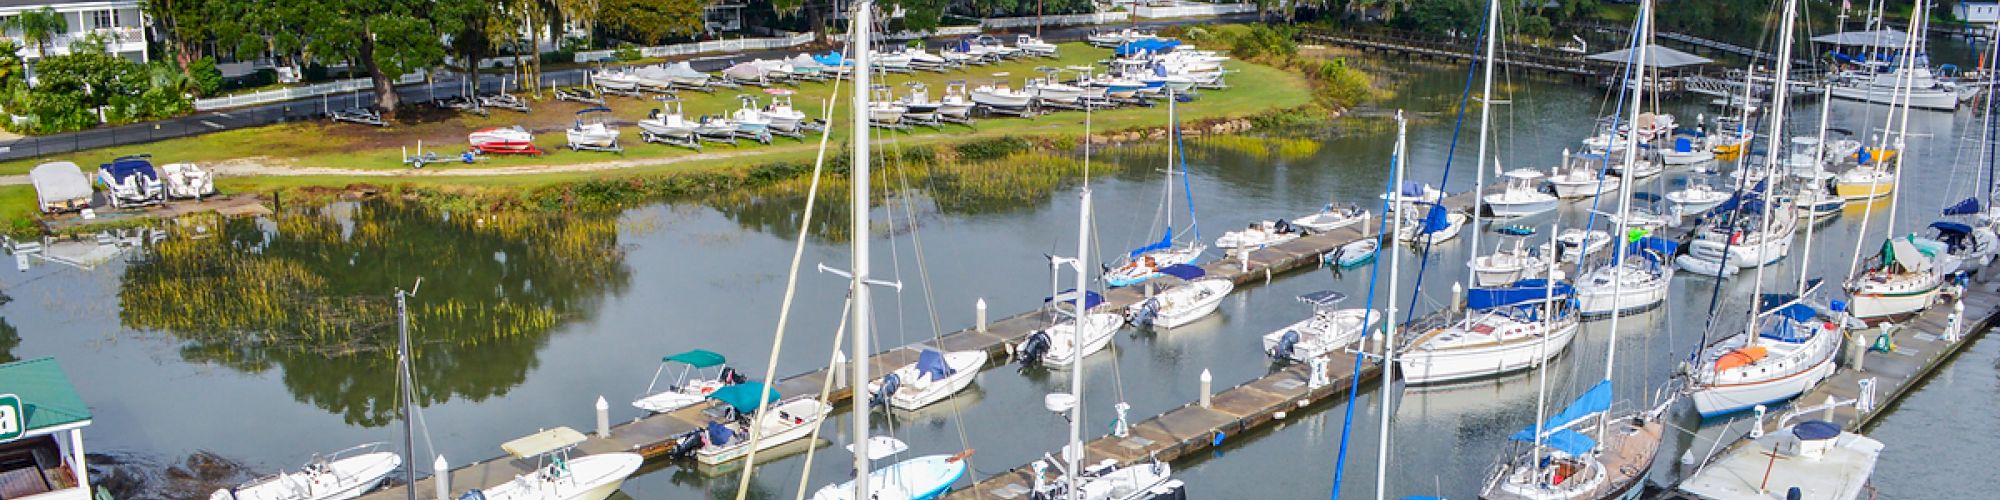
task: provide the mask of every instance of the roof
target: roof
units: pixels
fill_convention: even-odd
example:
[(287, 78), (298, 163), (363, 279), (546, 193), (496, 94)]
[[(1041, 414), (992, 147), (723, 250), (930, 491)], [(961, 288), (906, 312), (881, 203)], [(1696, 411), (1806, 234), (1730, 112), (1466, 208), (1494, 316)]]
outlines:
[(576, 430), (566, 427), (556, 427), (510, 441), (502, 444), (501, 448), (516, 458), (526, 458), (542, 455), (572, 447), (585, 441), (585, 436)]
[(707, 350), (697, 349), (663, 357), (662, 362), (678, 362), (691, 365), (697, 368), (706, 368), (726, 363), (726, 359), (723, 355)]
[[(1643, 65), (1656, 68), (1672, 68), (1710, 63), (1713, 60), (1655, 44), (1650, 44), (1645, 47), (1645, 59)], [(1593, 60), (1620, 63), (1628, 62), (1632, 59), (1631, 48), (1627, 48), (1588, 56), (1587, 58)]]
[(0, 364), (0, 394), (14, 394), (21, 399), (26, 435), (37, 435), (52, 432), (54, 428), (78, 424), (87, 425), (92, 418), (90, 410), (76, 390), (54, 357)]
[(1878, 30), (1852, 31), (1819, 36), (1812, 39), (1813, 42), (1845, 46), (1897, 48), (1903, 47), (1907, 43), (1909, 35), (1904, 31), (1893, 29), (1882, 29)]
[(29, 176), (36, 190), (39, 201), (43, 203), (57, 202), (90, 197), (92, 192), (88, 179), (76, 164), (64, 160), (39, 164), (31, 170)]

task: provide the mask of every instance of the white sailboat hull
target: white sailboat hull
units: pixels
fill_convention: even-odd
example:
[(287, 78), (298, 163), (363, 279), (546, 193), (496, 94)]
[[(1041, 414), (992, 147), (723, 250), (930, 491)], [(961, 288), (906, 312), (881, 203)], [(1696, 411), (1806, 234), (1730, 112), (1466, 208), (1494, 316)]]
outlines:
[(1613, 288), (1609, 285), (1580, 284), (1576, 286), (1579, 312), (1587, 316), (1608, 316), (1614, 314), (1625, 314), (1649, 309), (1663, 303), (1667, 298), (1671, 281), (1671, 274), (1667, 274), (1649, 283), (1638, 286), (1627, 283), (1614, 292)]
[(1698, 411), (1704, 418), (1742, 411), (1758, 405), (1791, 399), (1809, 390), (1835, 371), (1834, 358), (1829, 354), (1824, 359), (1804, 371), (1779, 379), (1755, 383), (1711, 386), (1700, 386), (1690, 395)]
[(1574, 323), (1569, 323), (1558, 328), (1543, 346), (1541, 341), (1499, 343), (1481, 347), (1430, 350), (1419, 347), (1410, 349), (1399, 356), (1400, 367), (1405, 381), (1410, 384), (1432, 384), (1487, 377), (1532, 368), (1559, 354), (1571, 341), (1580, 328)]

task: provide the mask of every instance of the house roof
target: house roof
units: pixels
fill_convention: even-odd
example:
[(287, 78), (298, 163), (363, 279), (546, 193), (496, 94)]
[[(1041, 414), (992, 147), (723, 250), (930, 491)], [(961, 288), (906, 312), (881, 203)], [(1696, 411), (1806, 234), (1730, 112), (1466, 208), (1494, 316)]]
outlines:
[(14, 394), (21, 399), (26, 435), (45, 434), (37, 431), (81, 423), (86, 424), (92, 419), (90, 410), (72, 385), (56, 359), (51, 357), (0, 364), (0, 394)]

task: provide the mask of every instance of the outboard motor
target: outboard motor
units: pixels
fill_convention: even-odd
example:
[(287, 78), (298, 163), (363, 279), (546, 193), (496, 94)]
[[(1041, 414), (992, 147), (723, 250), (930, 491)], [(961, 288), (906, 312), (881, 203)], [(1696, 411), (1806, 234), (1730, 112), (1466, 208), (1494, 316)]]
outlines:
[(1025, 367), (1033, 366), (1039, 363), (1044, 355), (1050, 348), (1050, 339), (1045, 331), (1037, 331), (1026, 338), (1016, 349), (1016, 359)]
[(675, 460), (689, 458), (702, 446), (701, 434), (705, 429), (696, 429), (682, 434), (672, 439), (674, 443), (666, 455), (668, 459)]
[(1278, 342), (1271, 351), (1267, 353), (1270, 357), (1280, 360), (1287, 360), (1292, 359), (1295, 353), (1296, 345), (1301, 339), (1299, 333), (1295, 330), (1287, 330), (1280, 338)]
[(720, 373), (719, 380), (726, 385), (735, 385), (744, 383), (747, 379), (744, 375), (732, 367), (725, 366)]
[(476, 489), (469, 490), (459, 496), (457, 500), (486, 500), (486, 496), (484, 495), (482, 490)]
[(1132, 315), (1131, 322), (1136, 325), (1143, 326), (1148, 326), (1152, 324), (1158, 315), (1159, 303), (1157, 298), (1149, 298), (1140, 304), (1138, 308)]
[(1185, 484), (1179, 480), (1170, 480), (1155, 487), (1149, 491), (1151, 500), (1186, 500), (1187, 496), (1185, 489)]
[(1282, 234), (1289, 234), (1297, 232), (1297, 229), (1287, 219), (1276, 219), (1274, 226), (1277, 233)]
[(883, 378), (880, 386), (877, 392), (871, 396), (869, 403), (871, 407), (886, 405), (891, 397), (897, 392), (900, 386), (900, 377), (894, 373), (890, 373)]

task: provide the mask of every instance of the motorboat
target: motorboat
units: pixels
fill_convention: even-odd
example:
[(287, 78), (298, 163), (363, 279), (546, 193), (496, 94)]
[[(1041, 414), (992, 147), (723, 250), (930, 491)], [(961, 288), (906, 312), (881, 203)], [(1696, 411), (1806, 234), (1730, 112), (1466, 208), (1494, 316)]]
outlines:
[(1013, 58), (1018, 57), (1024, 53), (1020, 48), (1006, 46), (1004, 42), (995, 37), (987, 35), (981, 35), (971, 38), (970, 42), (974, 46), (1004, 58)]
[(1631, 243), (1620, 253), (1623, 260), (1582, 273), (1575, 282), (1579, 312), (1586, 317), (1595, 317), (1630, 313), (1651, 309), (1667, 300), (1675, 269), (1666, 259), (1677, 251), (1677, 244), (1669, 240), (1647, 236)]
[(1339, 247), (1334, 251), (1322, 256), (1322, 263), (1335, 265), (1340, 268), (1351, 268), (1373, 261), (1380, 244), (1375, 238), (1364, 238), (1359, 240), (1352, 241)]
[[(713, 465), (734, 461), (747, 455), (751, 446), (751, 425), (762, 426), (756, 444), (760, 451), (807, 437), (821, 422), (831, 410), (831, 406), (811, 396), (800, 396), (784, 399), (774, 390), (767, 389), (761, 382), (750, 381), (721, 388), (711, 393), (710, 398), (724, 403), (731, 417), (722, 422), (712, 421), (697, 431), (696, 440), (691, 443), (684, 437), (674, 455), (685, 456), (691, 453), (699, 463)], [(764, 399), (766, 407), (757, 414), (760, 393), (767, 394)]]
[(1739, 119), (1727, 117), (1718, 117), (1716, 131), (1710, 134), (1707, 142), (1710, 150), (1718, 157), (1734, 157), (1744, 152), (1744, 147), (1754, 139), (1755, 134), (1753, 130)]
[(1019, 359), (1025, 364), (1038, 364), (1047, 368), (1059, 370), (1068, 369), (1076, 357), (1090, 355), (1102, 350), (1109, 345), (1114, 335), (1126, 320), (1122, 315), (1109, 313), (1085, 313), (1079, 322), (1076, 318), (1067, 319), (1031, 334), (1016, 351)]
[(1658, 159), (1660, 151), (1649, 145), (1642, 145), (1641, 149), (1637, 152), (1629, 165), (1620, 160), (1613, 161), (1608, 171), (1610, 175), (1616, 176), (1623, 180), (1636, 180), (1649, 178), (1664, 172), (1666, 166)]
[(762, 86), (771, 83), (766, 76), (767, 72), (765, 68), (752, 62), (741, 62), (728, 67), (721, 71), (722, 76), (735, 83)]
[(1542, 192), (1539, 188), (1539, 183), (1544, 176), (1539, 172), (1531, 169), (1516, 169), (1504, 173), (1505, 184), (1502, 192), (1485, 194), (1482, 198), (1488, 211), (1497, 217), (1515, 217), (1537, 214), (1556, 209), (1558, 197)]
[[(1712, 263), (1726, 263), (1737, 268), (1748, 268), (1775, 262), (1788, 254), (1798, 222), (1786, 206), (1778, 205), (1778, 213), (1769, 218), (1768, 229), (1762, 217), (1751, 217), (1729, 222), (1719, 226), (1697, 230), (1694, 239), (1689, 243), (1687, 256)], [(1688, 270), (1707, 275), (1714, 274), (1683, 266)]]
[(166, 193), (163, 184), (148, 155), (141, 154), (118, 157), (109, 163), (101, 164), (94, 183), (103, 190), (113, 207), (122, 208), (156, 204), (163, 201)]
[[(1688, 375), (1691, 383), (1691, 395), (1699, 414), (1707, 418), (1748, 410), (1755, 406), (1788, 400), (1809, 390), (1835, 371), (1835, 359), (1844, 331), (1837, 319), (1801, 302), (1799, 295), (1768, 294), (1759, 299), (1759, 312), (1745, 329), (1703, 347)], [(1816, 289), (1820, 280), (1809, 281), (1808, 289)]]
[(380, 485), (386, 477), (400, 469), (402, 460), (399, 454), (378, 450), (383, 443), (372, 443), (353, 447), (323, 456), (316, 455), (296, 472), (281, 472), (275, 475), (258, 478), (239, 485), (213, 492), (209, 500), (343, 500), (356, 498)]
[(890, 100), (877, 100), (870, 103), (868, 111), (870, 121), (874, 123), (891, 125), (900, 123), (909, 109)]
[(1876, 164), (1861, 164), (1840, 173), (1834, 178), (1834, 188), (1837, 195), (1846, 200), (1854, 201), (1874, 199), (1889, 195), (1896, 187), (1896, 179), (1894, 173)]
[(1162, 269), (1162, 273), (1180, 278), (1186, 282), (1145, 298), (1127, 307), (1127, 316), (1134, 325), (1165, 329), (1170, 329), (1185, 325), (1215, 312), (1221, 302), (1234, 288), (1234, 283), (1228, 279), (1214, 278), (1202, 278), (1204, 271), (1199, 267), (1184, 264)]
[(886, 404), (897, 409), (916, 410), (940, 401), (967, 388), (987, 361), (987, 352), (979, 350), (944, 352), (926, 348), (920, 351), (917, 361), (903, 366), (868, 384), (867, 391), (873, 405)]
[(1523, 226), (1507, 226), (1496, 231), (1501, 237), (1493, 253), (1474, 258), (1470, 264), (1473, 271), (1475, 287), (1504, 287), (1524, 279), (1540, 277), (1546, 273), (1548, 264), (1541, 255), (1534, 253), (1526, 243), (1526, 238), (1535, 234), (1534, 229)]
[(1815, 180), (1803, 180), (1794, 191), (1780, 195), (1773, 201), (1791, 206), (1800, 218), (1821, 218), (1839, 214), (1848, 202), (1833, 191), (1830, 182)]
[(769, 122), (769, 128), (784, 132), (796, 132), (800, 129), (806, 118), (804, 113), (794, 108), (791, 97), (792, 91), (785, 89), (771, 89), (766, 92), (772, 95), (770, 103), (763, 108), (760, 113), (763, 119)]
[(212, 172), (192, 163), (170, 163), (160, 166), (167, 197), (176, 198), (199, 198), (213, 195), (217, 193), (214, 176)]
[(904, 84), (909, 90), (904, 96), (895, 100), (895, 104), (906, 109), (906, 115), (928, 119), (939, 113), (942, 106), (940, 101), (931, 99), (927, 86), (919, 82), (911, 82)]
[(1733, 194), (1727, 191), (1717, 190), (1708, 182), (1699, 178), (1690, 178), (1686, 187), (1680, 190), (1668, 192), (1665, 196), (1666, 200), (1671, 203), (1672, 211), (1679, 215), (1691, 215), (1701, 213), (1717, 207), (1730, 199)]
[(1706, 132), (1700, 129), (1677, 129), (1674, 133), (1667, 147), (1659, 149), (1657, 155), (1660, 162), (1669, 166), (1694, 164), (1714, 161), (1716, 153)]
[(1218, 238), (1215, 244), (1215, 248), (1230, 249), (1242, 248), (1255, 249), (1296, 240), (1303, 235), (1303, 231), (1284, 219), (1279, 219), (1274, 221), (1261, 221), (1252, 223), (1242, 230), (1228, 231)]
[(1606, 175), (1604, 168), (1609, 160), (1603, 153), (1571, 153), (1565, 150), (1563, 164), (1554, 170), (1548, 181), (1553, 188), (1556, 196), (1563, 199), (1576, 199), (1587, 198), (1617, 191), (1621, 187), (1622, 178)]
[(771, 121), (758, 105), (757, 99), (753, 96), (744, 95), (738, 96), (740, 103), (739, 109), (732, 112), (729, 119), (735, 123), (737, 131), (743, 134), (754, 136), (768, 131)]
[(1355, 308), (1340, 308), (1334, 307), (1346, 298), (1344, 294), (1333, 291), (1318, 291), (1299, 296), (1298, 300), (1312, 307), (1312, 316), (1262, 336), (1262, 343), (1265, 354), (1276, 360), (1303, 362), (1339, 351), (1361, 339), (1365, 332), (1378, 326), (1383, 317), (1381, 312)]
[(643, 133), (673, 140), (693, 141), (698, 124), (685, 119), (681, 111), (681, 102), (677, 100), (665, 99), (661, 108), (652, 109), (647, 118), (638, 121), (637, 124)]
[[(1463, 213), (1449, 210), (1440, 205), (1420, 205), (1396, 212), (1398, 223), (1405, 225), (1398, 233), (1402, 242), (1437, 244), (1454, 239), (1471, 221), (1471, 217)], [(1425, 214), (1418, 217), (1418, 213)]]
[(960, 120), (969, 119), (975, 104), (966, 89), (966, 82), (958, 80), (947, 82), (944, 94), (939, 100), (938, 112), (940, 116)]
[(566, 130), (566, 137), (570, 148), (574, 150), (590, 149), (603, 150), (617, 149), (620, 130), (611, 124), (609, 119), (613, 117), (610, 108), (600, 107), (592, 107), (576, 112), (576, 117), (572, 127)]
[(1936, 255), (1944, 253), (1943, 244), (1932, 241), (1920, 242), (1937, 245), (1929, 248), (1919, 247), (1920, 241), (1912, 235), (1887, 239), (1877, 254), (1869, 259), (1866, 268), (1844, 284), (1850, 298), (1848, 303), (1850, 316), (1870, 324), (1907, 319), (1937, 302), (1944, 279), (1934, 265)]
[(633, 92), (637, 90), (640, 81), (636, 74), (630, 71), (622, 71), (607, 68), (589, 73), (591, 83), (601, 89), (611, 91)]
[(1152, 32), (1127, 28), (1121, 30), (1105, 32), (1094, 32), (1086, 36), (1086, 42), (1096, 47), (1111, 48), (1132, 41), (1157, 39), (1158, 37)]
[(738, 125), (734, 121), (727, 118), (715, 116), (702, 116), (697, 123), (696, 134), (705, 137), (734, 137), (739, 129)]
[(1075, 104), (1085, 96), (1086, 88), (1060, 82), (1054, 77), (1030, 79), (1025, 86), (1025, 90), (1039, 100), (1043, 102), (1062, 104)]
[(66, 161), (54, 161), (39, 164), (30, 171), (29, 177), (35, 189), (39, 208), (43, 214), (87, 209), (91, 206), (93, 194), (90, 182), (75, 163)]
[(1031, 35), (1025, 34), (1020, 34), (1016, 36), (1015, 47), (1029, 54), (1042, 57), (1056, 57), (1058, 54), (1058, 48), (1056, 44), (1046, 42), (1041, 39)]
[(700, 71), (694, 70), (689, 62), (681, 61), (667, 66), (664, 70), (663, 74), (669, 81), (676, 85), (691, 87), (706, 87), (710, 82), (712, 75)]
[(790, 78), (795, 79), (819, 80), (824, 78), (826, 70), (825, 66), (807, 55), (799, 54), (791, 58), (784, 60), (791, 70)]
[[(970, 92), (971, 100), (976, 104), (998, 108), (1013, 109), (1026, 108), (1034, 97), (1031, 93), (1011, 89), (1004, 80), (996, 80), (987, 84), (981, 85)], [(998, 78), (1006, 78), (1005, 72), (994, 75)]]
[(823, 66), (823, 72), (838, 75), (846, 75), (851, 72), (853, 66), (853, 62), (845, 58), (841, 52), (837, 51), (831, 51), (825, 54), (809, 55), (813, 60)]
[(906, 72), (911, 69), (913, 58), (905, 52), (878, 52), (872, 54), (871, 64), (876, 67), (879, 71)]
[[(744, 382), (745, 378), (734, 369), (726, 365), (726, 359), (723, 355), (710, 351), (696, 349), (663, 357), (654, 377), (641, 397), (631, 403), (635, 408), (654, 413), (665, 413), (696, 405), (704, 401), (715, 391), (724, 387)], [(664, 387), (660, 385), (662, 375), (668, 374), (670, 369), (677, 371), (677, 376)]]
[(672, 73), (666, 68), (658, 66), (648, 66), (630, 70), (630, 75), (640, 89), (658, 92), (670, 91), (675, 87), (676, 83)]
[(517, 460), (535, 459), (540, 463), (534, 470), (494, 487), (469, 491), (457, 498), (492, 500), (602, 500), (617, 492), (627, 478), (637, 471), (645, 459), (636, 453), (622, 452), (601, 453), (572, 458), (569, 451), (586, 440), (581, 433), (566, 427), (557, 427), (505, 443), (501, 447)]
[(1795, 424), (1793, 419), (1819, 413), (1817, 405), (1808, 412), (1794, 410), (1779, 419), (1778, 432), (1762, 432), (1763, 422), (1754, 423), (1760, 430), (1742, 438), (1739, 445), (1721, 447), (1721, 452), (1709, 459), (1676, 486), (1680, 493), (1693, 498), (1720, 500), (1747, 500), (1772, 498), (1780, 494), (1770, 486), (1783, 484), (1788, 490), (1805, 493), (1800, 497), (1831, 500), (1854, 500), (1875, 497), (1875, 489), (1868, 483), (1885, 445), (1880, 441), (1844, 429), (1826, 420), (1799, 420)]
[(1404, 380), (1411, 385), (1431, 384), (1487, 377), (1533, 368), (1552, 358), (1565, 349), (1578, 331), (1578, 320), (1571, 299), (1575, 291), (1567, 284), (1540, 279), (1518, 281), (1510, 287), (1472, 289), (1467, 292), (1465, 317), (1451, 325), (1435, 328), (1417, 337), (1397, 356)]
[(1320, 211), (1293, 219), (1290, 224), (1315, 232), (1326, 232), (1354, 225), (1359, 222), (1371, 219), (1371, 213), (1355, 204), (1350, 204), (1343, 208), (1337, 208), (1330, 203), (1323, 207)]
[(910, 67), (917, 69), (934, 70), (943, 70), (950, 62), (939, 54), (934, 54), (919, 48), (911, 47), (902, 51), (900, 55), (908, 58)]
[(1539, 247), (1540, 255), (1547, 256), (1561, 263), (1575, 263), (1586, 257), (1597, 254), (1609, 246), (1611, 238), (1604, 230), (1586, 230), (1579, 228), (1570, 228), (1562, 231), (1553, 237), (1551, 241), (1544, 243)]
[(525, 150), (534, 148), (532, 143), (533, 135), (522, 126), (516, 126), (496, 127), (476, 130), (468, 135), (468, 142), (475, 148), (488, 151), (495, 150)]
[(1918, 66), (1909, 68), (1899, 67), (1885, 71), (1870, 69), (1840, 72), (1829, 79), (1825, 88), (1835, 98), (1916, 109), (1952, 111), (1977, 95), (1981, 87), (1974, 85), (1963, 85), (1938, 78), (1929, 67)]
[[(869, 472), (867, 488), (871, 500), (926, 500), (939, 498), (962, 477), (967, 469), (965, 458), (968, 452), (956, 455), (927, 455), (895, 463)], [(843, 483), (827, 485), (813, 494), (811, 500), (851, 500), (857, 486), (852, 479)]]

